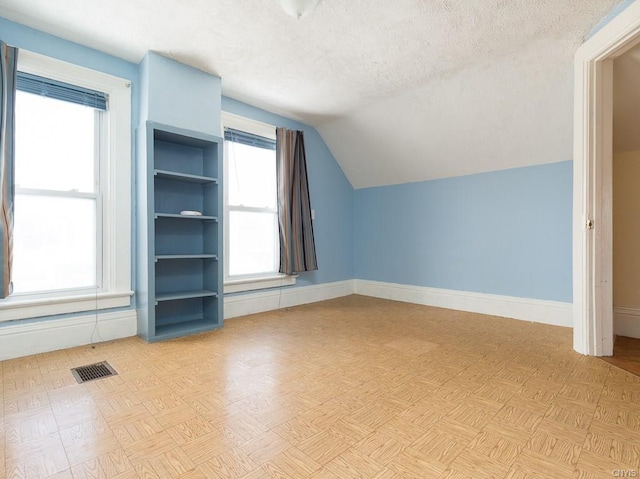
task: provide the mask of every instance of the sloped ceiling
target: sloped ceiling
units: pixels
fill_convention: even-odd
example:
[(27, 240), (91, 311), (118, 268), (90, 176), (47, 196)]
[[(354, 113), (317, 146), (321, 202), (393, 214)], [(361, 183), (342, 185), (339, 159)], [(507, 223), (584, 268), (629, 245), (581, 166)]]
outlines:
[(138, 63), (149, 49), (223, 77), (223, 94), (316, 126), (355, 188), (392, 184), (572, 159), (572, 60), (574, 52), (591, 28), (616, 4), (618, 0), (348, 0), (323, 0), (315, 12), (299, 21), (284, 14), (276, 0), (113, 0), (98, 2), (83, 0), (2, 0), (0, 16)]

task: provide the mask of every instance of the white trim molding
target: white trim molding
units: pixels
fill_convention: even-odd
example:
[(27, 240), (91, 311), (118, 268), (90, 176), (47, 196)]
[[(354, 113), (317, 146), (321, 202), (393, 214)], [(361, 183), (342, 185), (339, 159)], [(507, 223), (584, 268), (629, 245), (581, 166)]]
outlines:
[(136, 310), (125, 310), (114, 312), (91, 314), (84, 314), (80, 316), (32, 321), (7, 322), (0, 324), (0, 361), (30, 355), (134, 336), (137, 334)]
[(571, 328), (573, 307), (571, 303), (559, 302), (434, 288), (356, 279), (315, 285), (224, 296), (224, 309), (225, 319), (274, 310), (356, 294), (449, 309), (503, 317)]
[(260, 136), (274, 140), (276, 140), (276, 126), (225, 111), (221, 112), (222, 125), (220, 137), (224, 138), (224, 128), (229, 127), (234, 129), (248, 132)]
[(263, 277), (254, 276), (248, 279), (226, 279), (224, 283), (224, 293), (235, 293), (239, 292), (271, 288), (296, 285), (296, 281), (297, 275), (276, 274)]
[(56, 294), (46, 295), (36, 300), (26, 295), (12, 297), (12, 302), (0, 302), (0, 322), (57, 315), (96, 310), (124, 307), (130, 307), (133, 291), (121, 293), (98, 293), (68, 296), (60, 296)]
[[(278, 221), (277, 208), (263, 207), (258, 208), (239, 205), (229, 205), (229, 173), (230, 149), (229, 142), (224, 141), (223, 160), (223, 183), (224, 187), (223, 202), (224, 218), (223, 216), (224, 256), (225, 260), (223, 264), (224, 293), (232, 293), (278, 287), (296, 284), (296, 277), (278, 274), (279, 258), (279, 252)], [(230, 237), (230, 211), (241, 212), (251, 212), (273, 216), (275, 235), (273, 245), (274, 245), (272, 271), (265, 273), (252, 274), (245, 276), (230, 276), (230, 268), (229, 263), (231, 242)], [(230, 128), (276, 141), (276, 126), (231, 113), (226, 111), (221, 111), (221, 138), (225, 139), (225, 129)]]
[(354, 280), (326, 283), (315, 285), (276, 289), (254, 293), (239, 294), (230, 296), (224, 295), (224, 315), (226, 319), (262, 312), (269, 311), (346, 296), (354, 294)]
[(365, 280), (355, 280), (355, 293), (362, 295), (456, 310), (509, 318), (566, 327), (571, 327), (573, 306), (569, 303), (478, 293), (416, 286)]
[(640, 309), (634, 308), (614, 307), (614, 315), (615, 335), (622, 336), (633, 338), (640, 339)]
[(97, 203), (102, 205), (98, 212), (98, 218), (102, 217), (97, 253), (102, 255), (101, 267), (98, 290), (87, 293), (87, 288), (52, 292), (14, 294), (0, 302), (0, 322), (28, 318), (36, 319), (41, 316), (88, 311), (100, 308), (129, 307), (131, 291), (131, 204), (131, 168), (132, 162), (131, 141), (131, 81), (32, 52), (21, 49), (18, 60), (18, 70), (99, 91), (108, 95), (108, 114), (106, 118), (106, 140), (102, 146), (106, 153), (100, 165), (101, 188), (102, 197)]
[(573, 346), (578, 353), (599, 356), (611, 356), (613, 351), (612, 256), (612, 182), (611, 178), (612, 150), (613, 60), (637, 44), (640, 39), (640, 2), (636, 1), (590, 38), (576, 51), (574, 63), (574, 103), (573, 262), (574, 339)]

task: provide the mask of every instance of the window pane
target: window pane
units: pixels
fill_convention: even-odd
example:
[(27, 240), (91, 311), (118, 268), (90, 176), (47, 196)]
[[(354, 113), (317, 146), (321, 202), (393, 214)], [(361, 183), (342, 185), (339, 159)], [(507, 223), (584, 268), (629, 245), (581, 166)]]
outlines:
[(96, 286), (96, 201), (92, 199), (62, 198), (57, 197), (24, 195), (17, 194), (15, 198), (14, 257), (14, 292), (30, 292)]
[(24, 188), (37, 188), (64, 191), (77, 190), (83, 192), (94, 192), (95, 120), (96, 111), (92, 108), (18, 91), (16, 97), (15, 153), (16, 157), (15, 182), (17, 186)]
[(228, 176), (228, 200), (230, 205), (270, 208), (275, 209), (277, 200), (276, 193), (276, 172), (275, 151), (226, 141), (229, 171)]
[(276, 272), (276, 263), (278, 252), (276, 217), (275, 213), (261, 213), (229, 211), (229, 237), (230, 245), (229, 272), (230, 276)]

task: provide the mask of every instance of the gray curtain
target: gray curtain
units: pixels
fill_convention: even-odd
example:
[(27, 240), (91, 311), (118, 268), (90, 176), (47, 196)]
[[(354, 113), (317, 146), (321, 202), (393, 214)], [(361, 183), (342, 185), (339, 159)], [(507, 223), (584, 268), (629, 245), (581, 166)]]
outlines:
[(12, 266), (13, 240), (12, 236), (13, 228), (14, 176), (14, 112), (18, 49), (7, 45), (0, 40), (1, 59), (0, 75), (0, 179), (0, 260), (2, 267), (0, 290), (0, 298), (6, 298), (12, 292)]
[(318, 269), (315, 248), (309, 193), (303, 132), (277, 128), (276, 133), (276, 149), (280, 246), (280, 273), (291, 274)]

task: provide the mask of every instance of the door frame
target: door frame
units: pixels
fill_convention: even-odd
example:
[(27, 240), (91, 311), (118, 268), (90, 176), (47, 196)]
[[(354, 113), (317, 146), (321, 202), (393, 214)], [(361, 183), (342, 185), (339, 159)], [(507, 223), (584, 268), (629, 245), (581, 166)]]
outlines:
[(581, 45), (574, 57), (574, 158), (573, 181), (573, 289), (574, 325), (573, 346), (578, 353), (596, 356), (611, 356), (613, 352), (614, 331), (613, 318), (612, 167), (613, 107), (613, 60), (640, 42), (640, 0), (637, 0)]

